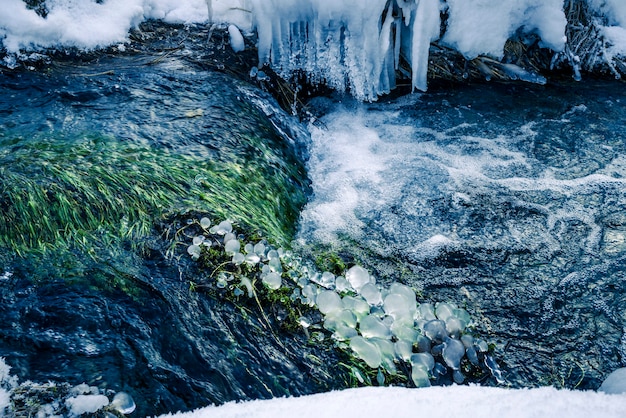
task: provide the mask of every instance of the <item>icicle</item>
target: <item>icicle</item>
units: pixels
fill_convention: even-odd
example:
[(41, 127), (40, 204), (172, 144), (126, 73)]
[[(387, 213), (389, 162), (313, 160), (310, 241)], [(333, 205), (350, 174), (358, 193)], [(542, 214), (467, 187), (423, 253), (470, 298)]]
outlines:
[(440, 19), (439, 0), (420, 0), (414, 15), (411, 29), (412, 35), (411, 57), (412, 77), (412, 88), (423, 91), (427, 91), (427, 82), (428, 60), (430, 45), (431, 42), (439, 38), (440, 26)]

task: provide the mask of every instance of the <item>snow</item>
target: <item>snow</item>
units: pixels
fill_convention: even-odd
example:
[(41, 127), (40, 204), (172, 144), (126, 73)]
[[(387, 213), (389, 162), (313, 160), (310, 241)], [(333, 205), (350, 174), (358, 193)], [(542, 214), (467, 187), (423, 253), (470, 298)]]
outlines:
[(512, 418), (558, 416), (573, 418), (601, 417), (606, 418), (624, 418), (626, 410), (626, 395), (608, 395), (602, 393), (560, 390), (549, 387), (534, 389), (521, 389), (517, 390), (474, 386), (452, 386), (415, 389), (392, 387), (367, 387), (312, 395), (296, 398), (281, 398), (270, 400), (261, 400), (238, 403), (231, 402), (221, 406), (210, 406), (193, 412), (163, 415), (162, 417), (193, 418), (233, 418), (237, 417), (276, 418), (296, 416), (303, 418), (336, 417), (349, 418), (408, 417), (421, 416), (432, 418), (456, 416), (469, 416), (475, 418), (507, 417)]
[(566, 42), (565, 29), (567, 23), (563, 9), (563, 0), (534, 0), (512, 1), (505, 2), (501, 0), (447, 0), (449, 16), (448, 27), (443, 42), (462, 53), (467, 58), (471, 59), (483, 54), (501, 57), (503, 53), (505, 42), (520, 28), (526, 33), (537, 33), (541, 39), (544, 45), (556, 51), (562, 50)]

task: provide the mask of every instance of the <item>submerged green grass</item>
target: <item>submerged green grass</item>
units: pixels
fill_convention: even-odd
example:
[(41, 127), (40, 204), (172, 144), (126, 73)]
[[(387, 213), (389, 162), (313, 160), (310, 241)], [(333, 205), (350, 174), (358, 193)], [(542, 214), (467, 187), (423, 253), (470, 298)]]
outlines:
[(87, 134), (73, 137), (61, 136), (45, 136), (30, 138), (0, 136), (0, 246), (22, 255), (34, 251), (43, 251), (77, 246), (84, 249), (126, 243), (139, 244), (153, 233), (156, 224), (184, 214), (197, 211), (236, 221), (242, 225), (261, 230), (279, 242), (286, 242), (290, 239), (301, 206), (305, 200), (305, 192), (298, 180), (305, 171), (296, 165), (284, 164), (277, 168), (264, 161), (267, 156), (263, 153), (257, 158), (242, 164), (240, 158), (214, 160), (169, 149), (137, 144), (102, 135)]

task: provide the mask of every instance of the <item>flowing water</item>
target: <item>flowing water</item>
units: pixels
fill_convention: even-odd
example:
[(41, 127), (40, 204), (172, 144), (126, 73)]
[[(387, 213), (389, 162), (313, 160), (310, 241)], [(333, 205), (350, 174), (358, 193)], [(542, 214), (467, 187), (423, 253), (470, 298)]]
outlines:
[(497, 346), (509, 383), (515, 386), (557, 385), (570, 387), (597, 388), (603, 376), (626, 362), (626, 299), (624, 273), (626, 262), (626, 132), (623, 125), (626, 95), (620, 82), (592, 82), (546, 86), (476, 84), (439, 89), (427, 94), (392, 99), (372, 104), (318, 100), (321, 118), (312, 125), (312, 147), (309, 168), (314, 194), (301, 216), (301, 241), (328, 244), (372, 269), (383, 282), (400, 281), (420, 290), (422, 300), (454, 302), (467, 308), (475, 318), (478, 332)]
[[(288, 242), (297, 227), (296, 246), (315, 255), (319, 248), (330, 249), (347, 262), (365, 265), (384, 284), (400, 281), (416, 289), (420, 301), (450, 301), (466, 308), (473, 318), (476, 333), (495, 345), (494, 353), (510, 386), (553, 385), (595, 389), (607, 373), (626, 364), (626, 186), (626, 134), (623, 123), (626, 93), (621, 82), (560, 83), (544, 86), (482, 84), (431, 87), (430, 93), (390, 98), (369, 105), (341, 96), (314, 99), (308, 107), (318, 118), (309, 124), (310, 138), (296, 134), (304, 127), (277, 108), (268, 96), (226, 74), (196, 64), (201, 60), (223, 69), (211, 55), (197, 56), (206, 44), (188, 45), (207, 34), (201, 31), (160, 54), (102, 54), (92, 61), (58, 60), (42, 71), (5, 71), (0, 82), (0, 155), (4, 179), (2, 208), (27, 208), (25, 213), (5, 209), (0, 272), (0, 353), (21, 379), (89, 384), (133, 395), (140, 416), (233, 400), (310, 393), (346, 385), (337, 372), (338, 354), (309, 342), (302, 330), (269, 332), (258, 310), (189, 290), (197, 272), (181, 247), (169, 259), (166, 236), (206, 212), (216, 219), (231, 217), (244, 229), (258, 228), (279, 244)], [(53, 215), (21, 191), (46, 189), (41, 200), (59, 211), (66, 206), (54, 194), (70, 190), (64, 200), (90, 207), (74, 215)], [(59, 230), (69, 216), (73, 223)]]

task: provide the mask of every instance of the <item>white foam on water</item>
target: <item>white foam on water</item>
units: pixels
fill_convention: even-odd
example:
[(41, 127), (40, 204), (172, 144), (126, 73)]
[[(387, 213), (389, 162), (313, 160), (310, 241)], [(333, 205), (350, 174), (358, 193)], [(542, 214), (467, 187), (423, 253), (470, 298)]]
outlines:
[[(577, 244), (585, 253), (597, 253), (603, 239), (620, 240), (616, 235), (606, 238), (600, 221), (602, 204), (589, 204), (598, 193), (611, 193), (622, 204), (626, 196), (619, 190), (626, 190), (626, 157), (618, 155), (602, 168), (580, 175), (567, 168), (549, 166), (527, 148), (544, 125), (526, 124), (504, 133), (485, 132), (484, 136), (477, 136), (475, 126), (462, 123), (440, 131), (421, 126), (418, 119), (401, 116), (397, 108), (408, 105), (404, 98), (402, 104), (349, 106), (339, 105), (323, 119), (319, 127), (312, 127), (312, 144), (309, 168), (314, 194), (302, 214), (300, 239), (331, 243), (342, 233), (361, 241), (372, 240), (369, 246), (384, 254), (398, 249), (416, 259), (435, 258), (441, 250), (469, 248), (476, 245), (488, 248), (509, 248), (514, 245), (533, 250), (543, 247), (552, 254), (562, 248), (561, 235), (568, 224), (581, 224), (587, 228), (586, 237)], [(470, 218), (475, 214), (489, 218), (491, 209), (503, 205), (521, 208), (537, 216), (510, 216), (500, 211), (493, 221), (467, 227), (448, 215)], [(559, 119), (536, 122), (568, 127), (571, 122), (566, 114)]]
[[(336, 233), (348, 231), (357, 237), (363, 225), (356, 211), (365, 211), (370, 207), (382, 204), (383, 189), (387, 187), (380, 175), (381, 171), (387, 167), (385, 154), (381, 154), (381, 148), (385, 146), (376, 131), (367, 127), (364, 113), (358, 110), (360, 106), (356, 104), (353, 112), (339, 112), (324, 119), (324, 127), (311, 125), (312, 146), (310, 152), (309, 175), (312, 180), (314, 199), (301, 214), (301, 227), (322, 241), (331, 241), (337, 238)], [(373, 190), (373, 193), (363, 193), (363, 190)]]

